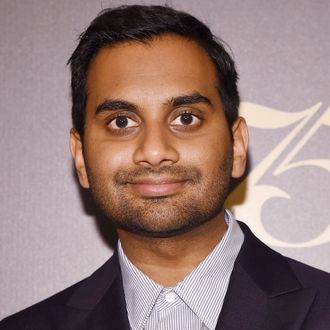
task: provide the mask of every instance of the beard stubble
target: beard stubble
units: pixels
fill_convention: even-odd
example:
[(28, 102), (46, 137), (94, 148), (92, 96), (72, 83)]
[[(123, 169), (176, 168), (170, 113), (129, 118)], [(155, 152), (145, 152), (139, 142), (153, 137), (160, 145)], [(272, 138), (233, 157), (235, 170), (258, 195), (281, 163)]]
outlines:
[[(116, 227), (139, 235), (151, 237), (169, 237), (185, 233), (213, 219), (221, 212), (228, 193), (232, 167), (232, 153), (228, 152), (227, 156), (220, 160), (217, 172), (204, 177), (199, 169), (195, 167), (187, 167), (176, 165), (162, 167), (156, 170), (152, 168), (138, 167), (128, 170), (120, 170), (114, 175), (112, 181), (105, 175), (96, 169), (94, 171), (86, 164), (87, 173), (93, 199), (102, 212)], [(130, 191), (129, 183), (142, 177), (152, 176), (178, 178), (186, 181), (182, 192), (170, 196), (149, 198), (138, 196)]]

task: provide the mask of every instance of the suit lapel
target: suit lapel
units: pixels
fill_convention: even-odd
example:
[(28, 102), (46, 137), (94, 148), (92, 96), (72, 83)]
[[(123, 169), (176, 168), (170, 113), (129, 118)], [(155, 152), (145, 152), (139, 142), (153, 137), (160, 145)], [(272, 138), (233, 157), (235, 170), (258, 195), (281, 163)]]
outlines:
[(90, 314), (86, 322), (86, 329), (106, 330), (129, 330), (129, 322), (127, 316), (125, 299), (121, 288), (122, 286), (118, 277), (113, 283), (109, 289), (106, 294), (97, 306)]
[[(78, 310), (76, 324), (65, 329), (108, 330), (130, 330), (126, 309), (126, 305), (125, 301), (117, 252), (115, 252), (112, 258), (87, 279), (82, 284), (76, 292), (72, 295), (67, 304), (68, 308)], [(72, 315), (72, 311), (70, 313)]]
[(240, 223), (242, 229), (245, 235), (245, 240), (237, 259), (232, 273), (227, 293), (216, 329), (219, 330), (237, 330), (241, 329), (248, 330), (281, 330), (279, 329), (292, 330), (301, 329), (305, 317), (315, 297), (315, 292), (311, 289), (303, 289), (301, 285), (284, 257), (267, 247), (252, 234), (246, 225)]

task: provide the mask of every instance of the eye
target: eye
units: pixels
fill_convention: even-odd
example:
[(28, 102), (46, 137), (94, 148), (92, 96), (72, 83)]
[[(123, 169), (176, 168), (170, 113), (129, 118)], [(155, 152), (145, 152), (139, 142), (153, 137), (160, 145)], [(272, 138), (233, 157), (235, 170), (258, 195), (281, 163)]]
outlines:
[(137, 127), (138, 125), (138, 123), (127, 116), (125, 115), (118, 115), (110, 121), (108, 125), (111, 129), (116, 130), (131, 128)]
[(174, 126), (191, 126), (199, 124), (201, 120), (199, 117), (189, 112), (184, 112), (180, 114), (172, 121), (171, 125)]

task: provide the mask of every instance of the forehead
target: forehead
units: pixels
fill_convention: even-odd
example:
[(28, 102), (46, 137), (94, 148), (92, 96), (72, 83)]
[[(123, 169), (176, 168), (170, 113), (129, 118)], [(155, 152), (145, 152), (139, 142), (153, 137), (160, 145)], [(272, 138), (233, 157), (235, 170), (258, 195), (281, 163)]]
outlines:
[(120, 43), (113, 46), (101, 49), (91, 63), (88, 74), (87, 83), (88, 95), (100, 101), (105, 97), (114, 96), (107, 94), (118, 93), (124, 95), (115, 95), (120, 97), (129, 96), (134, 97), (134, 91), (141, 97), (141, 93), (145, 95), (148, 93), (154, 97), (165, 98), (182, 93), (196, 91), (206, 93), (206, 90), (212, 89), (216, 92), (217, 79), (215, 67), (205, 50), (194, 41), (175, 35), (162, 35), (144, 43), (135, 41)]

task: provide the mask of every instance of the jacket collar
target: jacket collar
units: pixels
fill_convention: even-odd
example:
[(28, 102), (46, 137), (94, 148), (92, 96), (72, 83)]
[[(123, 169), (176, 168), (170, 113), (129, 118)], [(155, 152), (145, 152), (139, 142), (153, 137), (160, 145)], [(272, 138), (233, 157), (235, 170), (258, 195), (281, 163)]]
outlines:
[(121, 330), (130, 329), (126, 310), (126, 306), (117, 252), (116, 250), (113, 256), (102, 266), (88, 278), (82, 282), (80, 286), (70, 298), (67, 303), (68, 307), (77, 311), (74, 329), (78, 328), (82, 330), (88, 329), (105, 330), (110, 328), (114, 330)]

